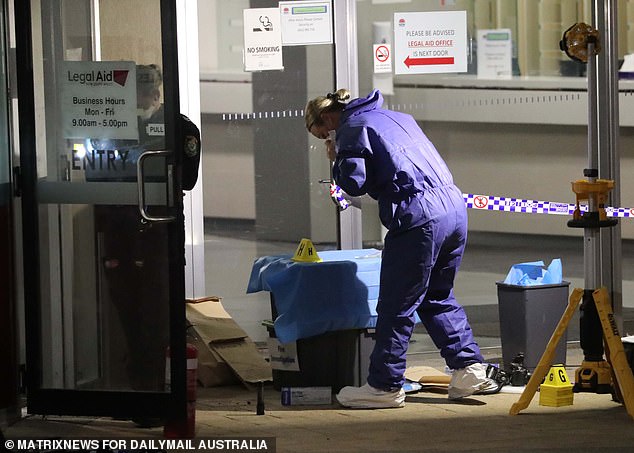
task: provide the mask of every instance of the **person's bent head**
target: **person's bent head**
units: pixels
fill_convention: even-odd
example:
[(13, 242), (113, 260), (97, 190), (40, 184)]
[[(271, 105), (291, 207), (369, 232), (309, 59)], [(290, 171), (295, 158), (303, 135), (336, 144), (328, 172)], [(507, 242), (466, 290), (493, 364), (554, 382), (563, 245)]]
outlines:
[(319, 96), (309, 101), (305, 108), (305, 123), (308, 131), (317, 138), (324, 139), (328, 138), (328, 132), (337, 128), (342, 111), (351, 97), (350, 92), (346, 89), (340, 89), (333, 93), (329, 93), (325, 96)]

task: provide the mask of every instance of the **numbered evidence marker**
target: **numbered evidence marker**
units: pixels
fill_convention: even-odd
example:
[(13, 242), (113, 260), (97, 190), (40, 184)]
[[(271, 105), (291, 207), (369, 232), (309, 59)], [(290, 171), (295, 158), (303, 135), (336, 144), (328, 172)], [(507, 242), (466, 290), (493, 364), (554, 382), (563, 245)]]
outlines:
[(310, 239), (303, 238), (297, 248), (292, 260), (298, 262), (321, 262), (322, 260), (317, 253), (317, 252)]
[(543, 406), (559, 407), (573, 404), (574, 393), (573, 392), (573, 386), (568, 377), (564, 365), (558, 364), (551, 367), (549, 372), (540, 386), (540, 397), (539, 404)]

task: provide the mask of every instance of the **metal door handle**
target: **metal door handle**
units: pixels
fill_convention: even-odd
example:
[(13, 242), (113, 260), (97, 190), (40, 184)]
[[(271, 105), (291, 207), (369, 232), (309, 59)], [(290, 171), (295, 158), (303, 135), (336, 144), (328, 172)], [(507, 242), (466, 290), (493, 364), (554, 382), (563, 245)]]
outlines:
[[(171, 154), (171, 151), (163, 150), (155, 150), (151, 151), (144, 151), (139, 157), (137, 161), (137, 173), (138, 195), (138, 206), (141, 217), (146, 220), (152, 222), (169, 222), (177, 220), (175, 216), (156, 217), (148, 214), (145, 207), (145, 184), (144, 163), (147, 158), (161, 156), (167, 156)], [(171, 176), (168, 180), (168, 185), (171, 180)]]

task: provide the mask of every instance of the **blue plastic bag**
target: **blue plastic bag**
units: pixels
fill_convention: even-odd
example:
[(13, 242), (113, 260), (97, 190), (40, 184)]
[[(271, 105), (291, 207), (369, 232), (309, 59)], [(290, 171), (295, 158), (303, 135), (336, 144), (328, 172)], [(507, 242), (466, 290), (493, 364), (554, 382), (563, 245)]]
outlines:
[(562, 268), (561, 259), (557, 258), (552, 260), (547, 269), (543, 269), (545, 265), (543, 261), (539, 261), (515, 264), (511, 268), (504, 281), (505, 284), (523, 286), (529, 286), (553, 284), (558, 284), (562, 283)]

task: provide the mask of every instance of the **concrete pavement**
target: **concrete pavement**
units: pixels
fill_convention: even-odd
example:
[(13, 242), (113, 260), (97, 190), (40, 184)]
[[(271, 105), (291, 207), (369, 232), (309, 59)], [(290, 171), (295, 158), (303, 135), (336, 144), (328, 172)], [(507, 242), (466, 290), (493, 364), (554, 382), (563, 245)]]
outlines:
[[(505, 393), (512, 388), (504, 387), (504, 393), (466, 398), (460, 401), (448, 401), (445, 390), (425, 391), (407, 396), (405, 408), (373, 410), (353, 410), (343, 408), (336, 403), (324, 406), (282, 406), (279, 393), (269, 383), (264, 390), (265, 415), (256, 415), (257, 393), (242, 386), (199, 388), (196, 418), (196, 438), (241, 437), (274, 439), (277, 452), (499, 452), (534, 452), (539, 451), (562, 452), (634, 452), (634, 419), (629, 416), (624, 406), (613, 401), (611, 396), (591, 393), (576, 393), (573, 406), (554, 407), (540, 406), (537, 392), (528, 408), (513, 416), (509, 415), (510, 408), (520, 397), (520, 393)], [(139, 429), (130, 422), (101, 418), (47, 417), (31, 416), (6, 429), (4, 434), (9, 438), (73, 438), (82, 437), (163, 439), (162, 428)], [(444, 364), (435, 354), (421, 354), (410, 358), (410, 365), (427, 365), (442, 371)], [(573, 344), (568, 348), (567, 369), (570, 379), (574, 379), (574, 371), (581, 361), (581, 351)], [(485, 358), (490, 361), (500, 357), (500, 349), (492, 348), (485, 351)]]

